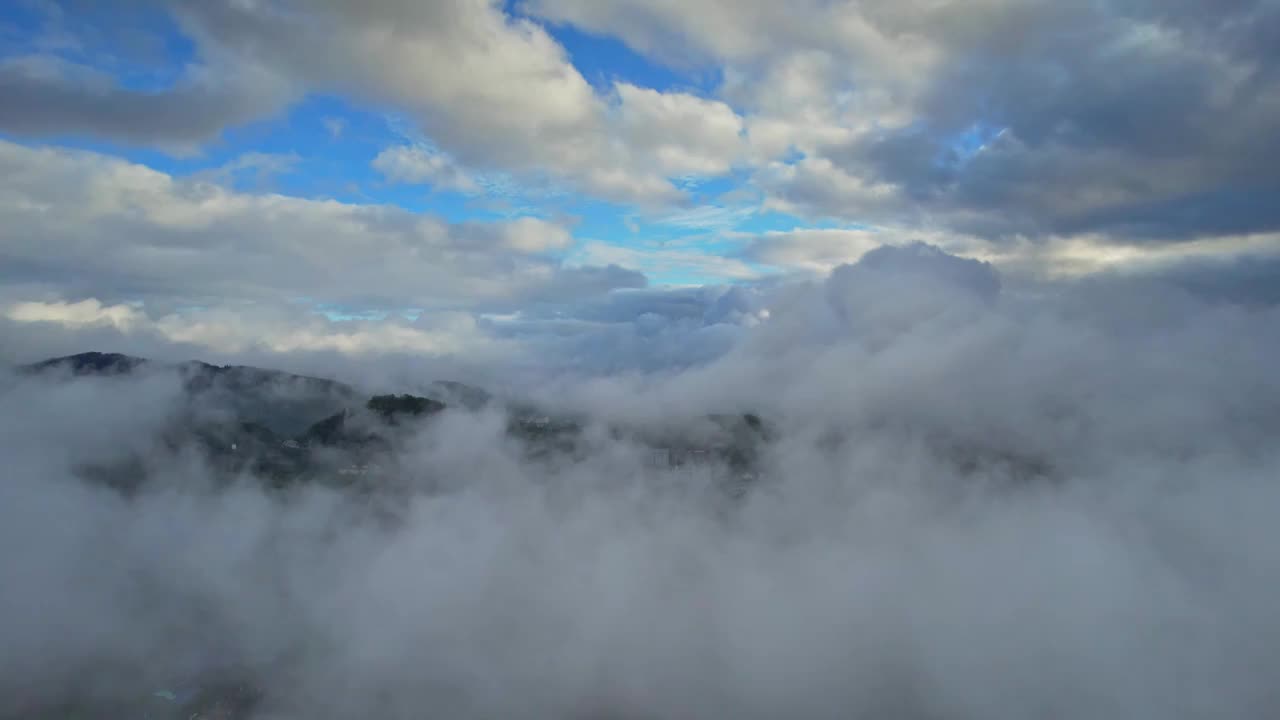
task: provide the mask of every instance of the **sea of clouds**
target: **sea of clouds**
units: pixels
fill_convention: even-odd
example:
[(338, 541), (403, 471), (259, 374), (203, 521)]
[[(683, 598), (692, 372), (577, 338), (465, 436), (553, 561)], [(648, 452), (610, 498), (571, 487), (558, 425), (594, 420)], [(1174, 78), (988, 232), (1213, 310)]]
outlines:
[[(449, 411), (422, 426), (397, 449), (398, 492), (386, 498), (317, 486), (272, 493), (251, 478), (220, 486), (197, 454), (166, 451), (156, 441), (179, 404), (180, 383), (163, 372), (104, 378), (4, 377), (0, 385), (0, 647), (0, 709), (8, 714), (71, 696), (106, 701), (223, 665), (251, 667), (264, 694), (262, 717), (627, 718), (1263, 718), (1280, 708), (1280, 308), (1208, 298), (1150, 278), (1007, 286), (990, 266), (914, 245), (877, 251), (819, 281), (778, 285), (721, 302), (718, 312), (748, 316), (676, 369), (560, 370), (522, 388), (525, 399), (606, 421), (673, 427), (709, 412), (757, 412), (774, 428), (757, 477), (744, 494), (725, 494), (717, 466), (655, 467), (639, 446), (589, 426), (576, 455), (531, 460), (507, 433), (500, 411)], [(76, 467), (132, 454), (145, 456), (156, 481), (132, 498), (80, 480)], [(707, 337), (701, 324), (686, 337), (663, 325), (647, 331), (672, 348)], [(359, 363), (347, 365), (344, 378), (360, 382)]]

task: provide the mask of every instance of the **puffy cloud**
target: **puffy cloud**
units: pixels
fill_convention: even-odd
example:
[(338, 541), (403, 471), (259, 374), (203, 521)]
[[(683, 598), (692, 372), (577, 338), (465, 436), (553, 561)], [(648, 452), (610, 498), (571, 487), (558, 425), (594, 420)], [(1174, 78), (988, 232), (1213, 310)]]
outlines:
[(447, 156), (437, 150), (412, 146), (397, 146), (384, 149), (372, 161), (371, 165), (389, 179), (396, 182), (429, 184), (437, 188), (470, 192), (478, 189), (477, 183)]
[(937, 247), (922, 243), (914, 243), (903, 247), (881, 246), (863, 255), (856, 264), (842, 266), (832, 273), (828, 283), (834, 286), (845, 285), (863, 275), (896, 284), (922, 283), (932, 287), (944, 286), (956, 288), (987, 300), (993, 299), (1000, 291), (999, 275), (989, 263), (947, 254)]
[(726, 103), (675, 92), (664, 93), (619, 82), (615, 87), (619, 100), (619, 124), (628, 148), (655, 165), (664, 176), (698, 175), (713, 176), (727, 173), (743, 153), (743, 121)]
[(824, 157), (806, 157), (795, 163), (772, 162), (757, 173), (756, 182), (767, 194), (764, 207), (805, 216), (899, 220), (905, 209), (897, 187), (870, 176), (853, 174)]
[(1000, 268), (1001, 272), (1019, 275), (1049, 276), (1065, 268), (1058, 261), (1066, 245), (1060, 239), (1041, 243), (1023, 243), (1019, 244), (991, 243), (975, 237), (913, 226), (869, 226), (860, 228), (810, 228), (802, 227), (784, 231), (770, 231), (757, 235), (738, 233), (733, 235), (744, 243), (740, 253), (746, 259), (788, 271), (799, 271), (823, 276), (841, 265), (854, 263), (868, 253), (882, 246), (909, 246), (923, 243), (943, 250), (954, 255), (992, 263)]
[(144, 321), (145, 317), (137, 308), (126, 305), (105, 305), (93, 298), (75, 302), (56, 301), (52, 302), (29, 301), (15, 303), (4, 311), (5, 316), (14, 321), (25, 323), (51, 323), (73, 328), (103, 326), (124, 330), (132, 329)]
[(840, 265), (855, 261), (868, 251), (883, 244), (884, 236), (875, 230), (820, 229), (800, 229), (791, 231), (774, 231), (752, 238), (744, 248), (743, 254), (754, 261), (791, 269), (799, 269), (811, 272), (825, 273)]
[(533, 217), (522, 217), (499, 223), (467, 223), (458, 225), (459, 231), (466, 241), (480, 248), (490, 248), (503, 249), (530, 255), (541, 255), (564, 249), (571, 245), (573, 239), (567, 229), (562, 226), (549, 221)]

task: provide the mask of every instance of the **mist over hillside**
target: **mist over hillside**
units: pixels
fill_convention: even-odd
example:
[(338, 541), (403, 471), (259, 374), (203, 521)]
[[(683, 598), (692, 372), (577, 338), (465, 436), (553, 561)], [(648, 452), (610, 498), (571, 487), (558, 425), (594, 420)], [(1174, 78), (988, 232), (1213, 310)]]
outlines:
[[(88, 356), (81, 364), (14, 368), (0, 379), (0, 569), (0, 717), (31, 717), (624, 718), (1265, 718), (1280, 705), (1280, 371), (1280, 308), (1193, 293), (1175, 284), (1130, 277), (1008, 286), (990, 265), (916, 246), (878, 251), (820, 281), (779, 283), (738, 300), (759, 320), (720, 328), (726, 341), (669, 367), (569, 364), (483, 361), (491, 386), (426, 375), (394, 387), (352, 358), (334, 381), (249, 368)], [(694, 345), (705, 333), (676, 324), (650, 335), (670, 348)], [(107, 468), (139, 483), (106, 482), (89, 468)]]

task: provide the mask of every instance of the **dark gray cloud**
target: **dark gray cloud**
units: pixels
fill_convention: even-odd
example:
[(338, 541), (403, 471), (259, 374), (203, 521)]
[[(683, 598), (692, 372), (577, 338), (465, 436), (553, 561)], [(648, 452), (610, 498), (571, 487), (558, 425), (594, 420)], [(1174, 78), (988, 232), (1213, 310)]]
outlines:
[(1280, 305), (1280, 259), (1273, 255), (1240, 254), (1234, 256), (1193, 258), (1141, 272), (1131, 272), (1126, 276), (1130, 279), (1142, 279), (1180, 288), (1206, 301), (1232, 303), (1261, 308)]
[(0, 106), (0, 131), (27, 137), (89, 136), (136, 145), (159, 146), (191, 152), (226, 129), (274, 113), (292, 101), (299, 93), (286, 81), (263, 69), (241, 64), (227, 68), (191, 70), (173, 86), (162, 91), (128, 89), (100, 71), (51, 56), (34, 56), (0, 61), (0, 94), (6, 99)]
[[(958, 229), (993, 236), (1016, 233), (1034, 236), (1096, 232), (1122, 237), (1162, 240), (1271, 231), (1280, 227), (1273, 197), (1280, 188), (1280, 143), (1272, 129), (1280, 125), (1280, 52), (1256, 39), (1259, 29), (1280, 24), (1280, 8), (1269, 2), (1182, 4), (1107, 3), (1055, 8), (1037, 3), (1019, 3), (968, 24), (970, 9), (954, 7), (935, 18), (934, 35), (949, 58), (927, 79), (916, 125), (827, 151), (840, 167), (898, 186), (903, 207), (915, 206)], [(986, 142), (981, 150), (963, 146)]]

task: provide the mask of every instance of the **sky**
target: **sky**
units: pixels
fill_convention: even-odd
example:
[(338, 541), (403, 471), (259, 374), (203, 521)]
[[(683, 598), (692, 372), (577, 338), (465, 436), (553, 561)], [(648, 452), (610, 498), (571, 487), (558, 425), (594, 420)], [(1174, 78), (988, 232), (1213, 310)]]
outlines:
[[(266, 717), (508, 718), (1273, 718), (1280, 684), (1280, 443), (1280, 4), (1272, 0), (649, 0), (379, 0), (12, 0), (0, 3), (0, 557), (6, 584), (0, 595), (0, 716), (26, 717), (71, 698), (116, 699), (233, 662), (260, 666)], [(356, 395), (432, 391), (432, 380), (459, 380), (583, 427), (572, 451), (535, 453), (512, 437), (502, 402), (474, 411), (456, 406), (399, 430), (378, 462), (388, 483), (354, 490), (304, 480), (282, 490), (245, 469), (231, 477), (182, 434), (200, 421), (233, 433), (248, 405), (192, 392), (167, 363), (193, 359), (305, 373), (350, 382)], [(750, 478), (718, 461), (663, 466), (636, 434), (695, 438), (710, 414), (750, 413), (767, 425)], [(12, 372), (14, 365), (96, 349), (158, 360), (125, 377)], [(141, 479), (136, 493), (120, 494), (90, 480), (105, 466)], [(298, 387), (285, 379), (252, 399), (292, 398)]]
[[(1280, 252), (1280, 63), (1275, 41), (1280, 12), (1272, 1), (1059, 3), (1042, 0), (799, 2), (560, 0), (347, 3), (321, 0), (102, 3), (17, 0), (0, 8), (0, 301), (10, 322), (139, 329), (208, 353), (271, 348), (281, 333), (304, 333), (301, 343), (348, 355), (378, 348), (366, 330), (421, 354), (445, 357), (495, 332), (532, 332), (535, 320), (576, 319), (600, 304), (625, 303), (643, 315), (691, 293), (708, 298), (822, 276), (878, 246), (926, 242), (951, 254), (990, 262), (1009, 278), (1060, 281), (1107, 273), (1165, 274), (1189, 285), (1242, 296), (1268, 292)], [(638, 292), (657, 308), (617, 298)]]

